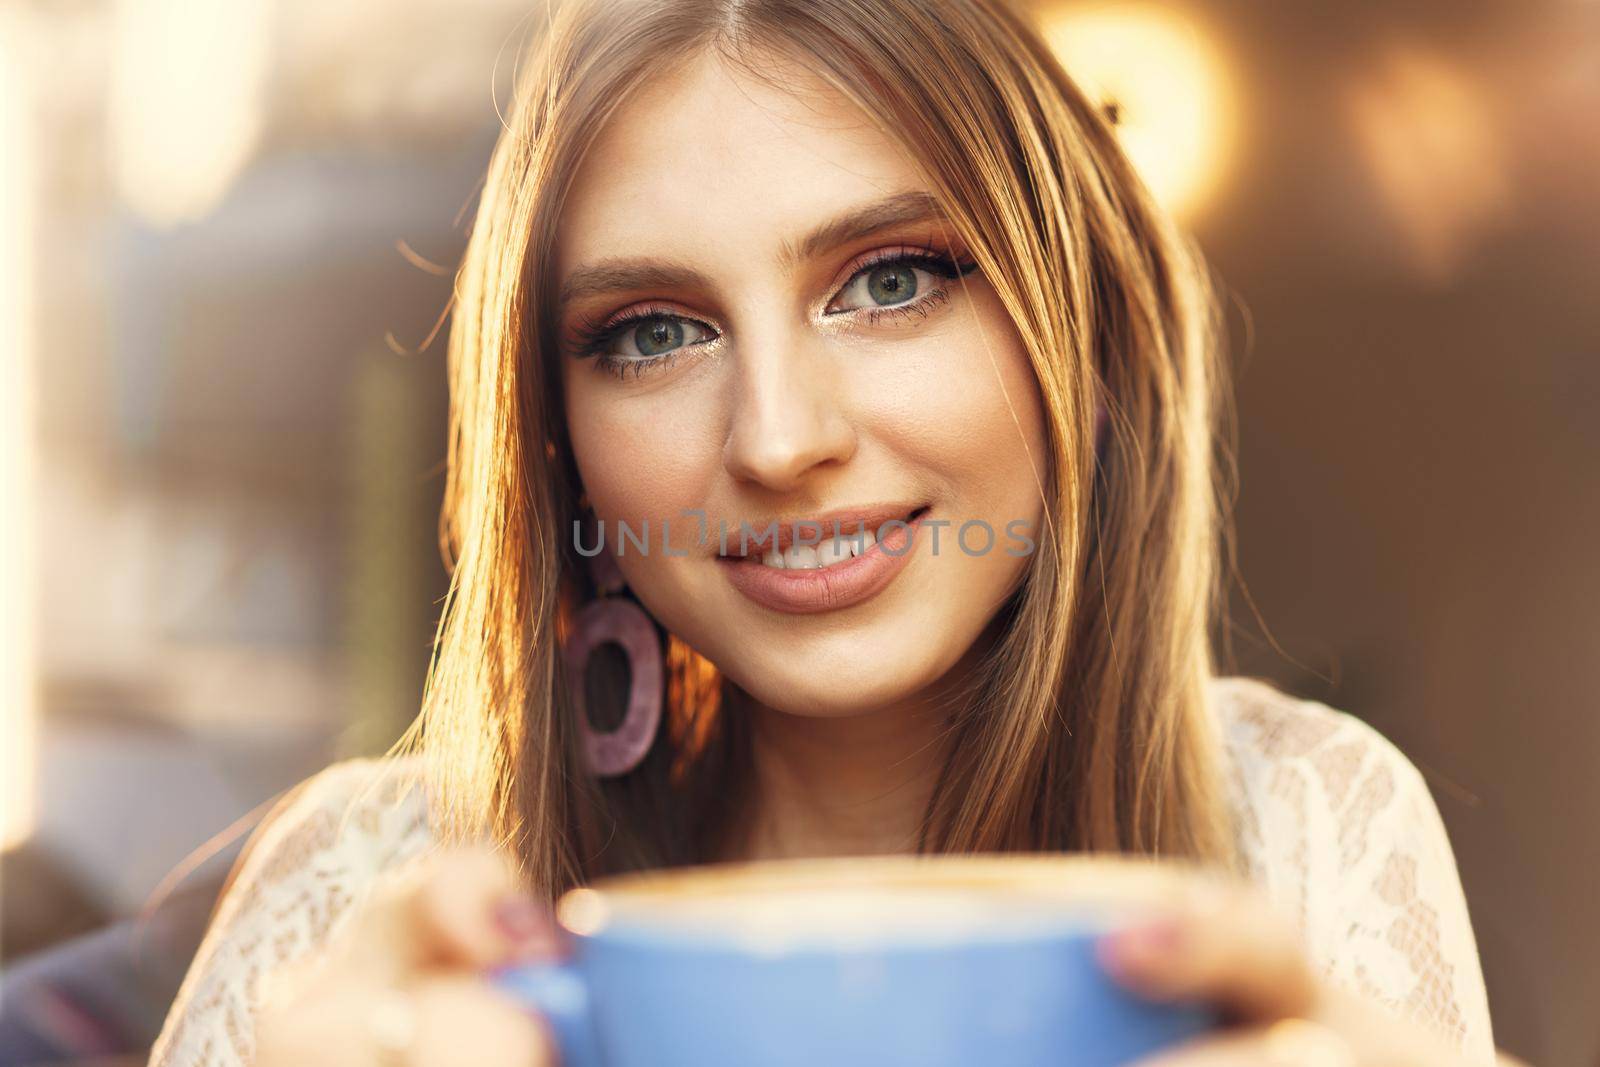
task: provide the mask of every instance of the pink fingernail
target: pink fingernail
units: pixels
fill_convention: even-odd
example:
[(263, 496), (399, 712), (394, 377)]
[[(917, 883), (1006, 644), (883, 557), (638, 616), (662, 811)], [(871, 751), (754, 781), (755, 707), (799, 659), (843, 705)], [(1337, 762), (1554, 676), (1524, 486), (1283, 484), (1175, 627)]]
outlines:
[(540, 938), (549, 938), (553, 933), (553, 923), (546, 908), (533, 900), (523, 896), (513, 896), (502, 899), (495, 905), (494, 916), (496, 924), (506, 937), (515, 942), (522, 942)]
[(1170, 958), (1182, 950), (1186, 934), (1181, 922), (1169, 919), (1163, 919), (1116, 931), (1101, 940), (1101, 960), (1119, 971), (1125, 971), (1154, 961)]

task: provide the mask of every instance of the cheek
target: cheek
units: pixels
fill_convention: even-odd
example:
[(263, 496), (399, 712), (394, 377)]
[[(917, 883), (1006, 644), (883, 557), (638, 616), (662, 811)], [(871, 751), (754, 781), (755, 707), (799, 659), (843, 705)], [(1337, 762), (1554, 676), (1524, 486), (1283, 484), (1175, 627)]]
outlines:
[(974, 308), (922, 348), (920, 358), (899, 364), (892, 381), (880, 383), (879, 425), (885, 435), (898, 440), (897, 450), (910, 457), (913, 465), (936, 480), (931, 489), (965, 513), (950, 518), (982, 518), (1000, 528), (1013, 518), (1034, 519), (1038, 513), (1046, 456), (1043, 408), (1036, 376), (1008, 318), (993, 299), (976, 299)]
[(596, 514), (610, 526), (622, 520), (639, 530), (647, 520), (654, 538), (664, 518), (676, 524), (682, 510), (703, 507), (720, 461), (720, 448), (707, 429), (715, 422), (690, 392), (668, 398), (622, 395), (622, 391), (605, 389), (607, 383), (573, 382), (566, 387), (567, 414), (575, 460), (582, 483)]

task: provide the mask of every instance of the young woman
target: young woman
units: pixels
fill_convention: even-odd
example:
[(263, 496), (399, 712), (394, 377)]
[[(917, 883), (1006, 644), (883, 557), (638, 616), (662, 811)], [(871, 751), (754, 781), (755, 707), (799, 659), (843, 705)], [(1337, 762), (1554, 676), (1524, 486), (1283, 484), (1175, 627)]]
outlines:
[(491, 166), (456, 294), (450, 349), (453, 417), (443, 534), (453, 579), (422, 714), (402, 757), (340, 764), (307, 782), (256, 834), (156, 1047), (153, 1063), (507, 1065), (548, 1061), (538, 1025), (480, 978), (484, 965), (549, 948), (540, 908), (559, 892), (604, 872), (734, 859), (903, 852), (1092, 850), (1163, 855), (1246, 874), (1287, 919), (1269, 922), (1250, 896), (1197, 892), (1194, 908), (1107, 943), (1108, 966), (1149, 997), (1204, 997), (1229, 1006), (1240, 1025), (1174, 1063), (1465, 1064), (1494, 1056), (1480, 968), (1450, 848), (1425, 785), (1395, 749), (1354, 719), (1247, 678), (1217, 678), (1207, 633), (1216, 605), (1223, 484), (1212, 459), (1224, 382), (1200, 261), (1154, 207), (1099, 115), (1006, 0), (575, 0), (543, 27)]

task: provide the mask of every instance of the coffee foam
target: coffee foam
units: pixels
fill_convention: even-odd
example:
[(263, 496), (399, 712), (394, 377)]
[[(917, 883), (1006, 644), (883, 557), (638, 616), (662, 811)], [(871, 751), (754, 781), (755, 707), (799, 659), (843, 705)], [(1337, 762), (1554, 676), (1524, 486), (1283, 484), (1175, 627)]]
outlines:
[(624, 876), (569, 894), (560, 905), (561, 920), (576, 933), (685, 940), (769, 951), (808, 947), (843, 948), (893, 944), (931, 945), (1035, 937), (1047, 933), (1096, 932), (1164, 900), (1177, 890), (1170, 869), (1138, 861), (1059, 856), (983, 856), (874, 857), (717, 865)]

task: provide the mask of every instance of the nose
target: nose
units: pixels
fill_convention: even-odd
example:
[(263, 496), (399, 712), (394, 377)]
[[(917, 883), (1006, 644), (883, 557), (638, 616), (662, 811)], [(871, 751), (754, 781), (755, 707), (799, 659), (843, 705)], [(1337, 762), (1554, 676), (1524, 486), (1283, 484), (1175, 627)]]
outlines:
[(797, 488), (813, 469), (847, 462), (856, 451), (856, 433), (845, 408), (842, 379), (823, 352), (816, 351), (799, 339), (771, 339), (757, 348), (747, 347), (739, 359), (731, 424), (724, 451), (724, 466), (735, 479), (782, 493)]

